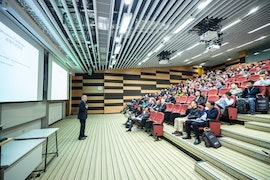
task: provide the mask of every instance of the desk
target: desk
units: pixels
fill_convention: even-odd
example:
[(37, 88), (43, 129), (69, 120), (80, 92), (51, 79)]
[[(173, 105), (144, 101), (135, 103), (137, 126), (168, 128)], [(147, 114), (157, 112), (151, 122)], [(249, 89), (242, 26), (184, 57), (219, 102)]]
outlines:
[[(59, 128), (48, 128), (44, 129), (35, 129), (21, 135), (14, 138), (14, 140), (21, 140), (38, 139), (46, 139), (45, 152), (45, 158), (44, 167), (41, 171), (46, 171), (47, 166), (54, 157), (57, 156), (58, 158), (58, 147), (57, 132)], [(55, 142), (56, 152), (52, 152), (48, 153), (48, 137), (55, 132)], [(53, 158), (47, 163), (47, 158), (48, 154), (54, 154)], [(41, 170), (37, 170), (39, 171)]]
[(2, 147), (1, 162), (1, 168), (4, 168), (4, 179), (7, 180), (18, 180), (27, 178), (32, 172), (42, 161), (42, 144), (44, 141), (44, 139), (34, 139), (36, 140), (18, 141), (12, 141), (8, 143), (4, 146)]

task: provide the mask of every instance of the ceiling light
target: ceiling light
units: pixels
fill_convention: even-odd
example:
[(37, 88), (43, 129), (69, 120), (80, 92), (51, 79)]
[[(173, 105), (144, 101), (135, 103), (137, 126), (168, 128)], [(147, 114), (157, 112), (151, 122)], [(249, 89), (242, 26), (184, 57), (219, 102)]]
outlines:
[(132, 13), (124, 13), (123, 15), (121, 24), (119, 32), (120, 34), (124, 34), (126, 32), (129, 25), (132, 17)]
[(194, 44), (194, 45), (189, 47), (189, 48), (186, 49), (187, 51), (192, 49), (199, 45), (201, 43), (198, 43)]
[(199, 4), (198, 9), (201, 10), (205, 8), (212, 0), (207, 0)]
[(140, 66), (142, 63), (143, 62), (139, 62), (138, 65)]
[(227, 52), (234, 50), (236, 48), (230, 48), (232, 49), (228, 49)]
[(149, 57), (154, 53), (152, 52), (151, 52), (146, 55)]
[(133, 0), (124, 0), (124, 2), (126, 5), (130, 5), (132, 1)]
[(228, 42), (223, 43), (221, 46), (224, 46), (230, 43)]
[(145, 58), (142, 62), (144, 63), (150, 58), (146, 57), (148, 58)]
[(255, 32), (266, 27), (270, 25), (270, 23), (266, 24), (260, 27), (248, 32), (248, 34), (254, 33)]
[(244, 46), (248, 45), (254, 42), (255, 41), (251, 41), (247, 43), (246, 43), (236, 47), (236, 48), (240, 48)]
[(216, 57), (222, 55), (224, 53), (220, 53), (218, 54), (217, 54), (211, 57)]
[(228, 58), (227, 61), (231, 60), (233, 58)]
[(255, 39), (254, 42), (261, 40), (266, 38), (268, 36), (262, 36), (262, 37)]
[(116, 64), (117, 60), (116, 59), (112, 59), (111, 64), (114, 65)]
[(176, 58), (178, 55), (177, 54), (171, 58), (171, 60)]
[(111, 64), (110, 63), (109, 68), (113, 68), (113, 65)]
[(117, 44), (115, 48), (114, 54), (118, 54), (120, 51), (122, 45), (121, 44)]
[(255, 56), (261, 53), (258, 52), (255, 52), (254, 54)]
[(163, 42), (165, 43), (166, 42), (171, 38), (168, 36), (166, 37), (165, 37)]
[(121, 35), (120, 37), (116, 37), (115, 40), (116, 43), (120, 43), (121, 41)]
[(192, 17), (191, 17), (187, 20), (176, 29), (173, 33), (174, 34), (178, 33), (179, 32), (183, 29), (190, 23), (195, 19)]
[(192, 59), (194, 59), (201, 56), (201, 54), (200, 54), (198, 55), (197, 55), (191, 58)]
[(221, 32), (235, 25), (241, 21), (239, 18), (238, 20), (237, 20), (233, 22), (221, 29)]
[(154, 51), (155, 53), (159, 51), (163, 46), (163, 44), (160, 44)]
[(98, 16), (98, 29), (103, 30), (108, 30), (109, 28), (109, 21), (107, 17), (104, 17)]
[(270, 51), (270, 48), (266, 48), (268, 49), (265, 49), (261, 52), (266, 52)]
[(187, 62), (191, 59), (187, 59), (185, 60), (183, 61), (186, 62)]
[(257, 7), (252, 9), (251, 9), (247, 15), (245, 17), (251, 14), (256, 12), (259, 8)]

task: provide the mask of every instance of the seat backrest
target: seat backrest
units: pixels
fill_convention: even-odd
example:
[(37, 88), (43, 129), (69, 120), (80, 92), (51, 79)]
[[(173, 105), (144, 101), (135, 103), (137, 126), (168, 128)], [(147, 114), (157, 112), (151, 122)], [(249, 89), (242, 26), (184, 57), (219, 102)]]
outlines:
[(175, 97), (176, 103), (180, 103), (180, 101), (181, 97), (179, 96), (177, 96)]
[(151, 112), (150, 110), (150, 115), (149, 120), (154, 121), (157, 115), (157, 111), (152, 110)]
[(160, 112), (158, 112), (156, 117), (155, 122), (159, 124), (162, 124), (164, 120), (164, 113)]
[(249, 80), (251, 80), (256, 81), (260, 79), (260, 75), (259, 74), (256, 74), (249, 76)]
[(188, 110), (189, 104), (183, 104), (181, 109), (180, 112), (181, 115), (185, 115), (186, 113), (187, 108)]
[(208, 95), (208, 90), (201, 90), (201, 92), (206, 98)]
[(215, 119), (217, 122), (219, 120), (221, 113), (221, 111), (219, 107), (213, 107), (217, 109), (218, 113), (216, 118)]
[(200, 111), (203, 111), (204, 107), (205, 106), (199, 105), (198, 104), (198, 109), (199, 107)]
[(214, 101), (215, 102), (219, 100), (219, 96), (217, 95), (210, 95), (209, 97), (208, 95), (207, 101)]
[(217, 95), (218, 94), (218, 90), (214, 88), (215, 89), (210, 89), (208, 92), (208, 96), (213, 95)]
[(258, 72), (257, 71), (257, 69), (255, 68), (251, 68), (249, 71), (250, 74)]
[(188, 97), (186, 96), (182, 96), (180, 100), (180, 102), (181, 104), (186, 103)]
[(231, 97), (234, 101), (232, 105), (229, 107), (235, 107), (236, 103), (236, 96), (232, 95)]
[(180, 113), (182, 106), (182, 104), (175, 104), (173, 109), (172, 112), (173, 113)]
[(246, 81), (247, 79), (247, 77), (243, 76), (238, 78), (237, 77), (237, 81), (242, 82), (242, 81)]
[(186, 103), (188, 104), (192, 102), (195, 98), (195, 96), (189, 96), (187, 99)]
[(171, 112), (173, 110), (174, 104), (172, 103), (166, 103), (166, 110), (164, 111), (169, 112)]
[(219, 90), (219, 94), (217, 95), (222, 96), (227, 92), (231, 90), (228, 88), (220, 88)]

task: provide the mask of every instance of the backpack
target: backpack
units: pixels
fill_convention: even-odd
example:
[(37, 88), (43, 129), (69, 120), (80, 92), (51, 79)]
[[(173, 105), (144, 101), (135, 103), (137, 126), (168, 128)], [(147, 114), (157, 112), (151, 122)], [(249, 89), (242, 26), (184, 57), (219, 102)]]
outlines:
[(203, 134), (203, 139), (205, 143), (206, 148), (207, 147), (211, 147), (218, 148), (222, 146), (221, 144), (214, 134), (210, 129), (209, 131), (205, 131)]
[(247, 108), (247, 104), (245, 100), (239, 99), (238, 99), (236, 103), (236, 107), (238, 111), (238, 113), (242, 114), (246, 114), (248, 109)]

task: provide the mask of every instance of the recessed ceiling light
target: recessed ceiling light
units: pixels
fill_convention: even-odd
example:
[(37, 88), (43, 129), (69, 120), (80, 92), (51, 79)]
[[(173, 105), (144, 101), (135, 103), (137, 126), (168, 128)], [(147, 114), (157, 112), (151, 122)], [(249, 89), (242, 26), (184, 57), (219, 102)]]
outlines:
[(260, 30), (270, 25), (270, 23), (269, 23), (267, 24), (266, 24), (260, 27), (248, 32), (248, 34), (250, 34)]
[(228, 24), (228, 25), (221, 29), (221, 32), (235, 25), (241, 21), (241, 19), (239, 19), (233, 22)]
[(132, 0), (124, 0), (124, 3), (128, 5), (131, 4)]
[(219, 53), (217, 54), (212, 56), (212, 57), (216, 57), (222, 55), (224, 53)]
[(208, 4), (209, 6), (209, 3), (213, 0), (205, 0), (205, 1), (201, 3), (198, 5), (198, 9), (200, 10), (204, 9)]
[(179, 32), (183, 29), (195, 19), (192, 17), (191, 17), (188, 19), (177, 28), (173, 33), (173, 34), (177, 34)]
[(197, 43), (193, 45), (186, 49), (187, 51), (192, 49), (199, 45), (201, 43)]
[(227, 61), (231, 60), (233, 58), (228, 58)]
[(256, 12), (256, 11), (260, 8), (256, 7), (252, 9), (251, 9), (245, 17), (251, 14)]

